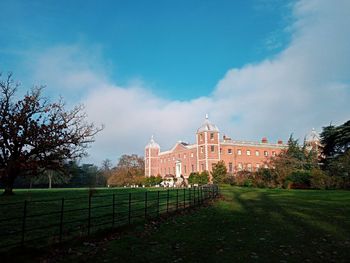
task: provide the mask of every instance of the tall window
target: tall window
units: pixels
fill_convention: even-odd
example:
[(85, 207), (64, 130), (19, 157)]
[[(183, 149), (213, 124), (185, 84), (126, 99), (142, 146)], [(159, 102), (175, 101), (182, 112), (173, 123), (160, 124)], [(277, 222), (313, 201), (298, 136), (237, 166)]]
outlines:
[(214, 133), (210, 133), (210, 139), (213, 140), (214, 140)]
[(200, 135), (200, 141), (204, 140), (203, 139), (203, 135), (201, 133)]
[(201, 153), (203, 153), (203, 146), (201, 146), (200, 149)]
[(272, 151), (272, 156), (276, 156), (276, 152), (274, 151)]
[(253, 164), (249, 163), (247, 165), (247, 170), (251, 172), (252, 170), (252, 165)]
[(191, 158), (195, 157), (194, 156), (193, 152), (192, 154), (191, 152)]
[(214, 152), (215, 150), (215, 149), (214, 145), (211, 145), (211, 152)]
[(249, 150), (246, 151), (246, 152), (249, 157), (251, 155), (251, 151)]
[(268, 156), (268, 151), (264, 151), (264, 156)]
[(187, 172), (186, 165), (184, 165), (184, 172), (186, 175)]
[(186, 159), (186, 154), (184, 154), (184, 159)]
[(194, 165), (192, 163), (191, 168), (191, 172), (194, 172)]
[(232, 149), (228, 149), (228, 154), (232, 154)]
[(242, 163), (238, 163), (238, 171), (242, 171), (243, 169)]
[(256, 171), (258, 171), (260, 167), (260, 164), (256, 164)]
[(238, 149), (237, 151), (237, 155), (242, 155), (242, 153), (241, 149)]
[(260, 153), (257, 149), (255, 152), (256, 157), (257, 156), (261, 155), (260, 154)]
[(232, 173), (233, 171), (232, 162), (230, 162), (229, 165), (229, 172)]

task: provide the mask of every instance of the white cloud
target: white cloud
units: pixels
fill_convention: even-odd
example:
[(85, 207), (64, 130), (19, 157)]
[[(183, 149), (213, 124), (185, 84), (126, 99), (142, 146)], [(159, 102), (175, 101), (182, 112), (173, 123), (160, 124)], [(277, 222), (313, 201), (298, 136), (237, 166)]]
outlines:
[(137, 82), (126, 87), (117, 86), (110, 82), (97, 56), (91, 59), (90, 52), (83, 52), (81, 46), (61, 47), (47, 50), (35, 58), (38, 65), (35, 76), (36, 80), (55, 84), (54, 88), (62, 87), (61, 92), (70, 96), (83, 96), (90, 119), (96, 123), (104, 123), (107, 128), (97, 136), (95, 143), (92, 147), (90, 160), (99, 162), (106, 157), (115, 161), (123, 153), (137, 153), (142, 154), (144, 146), (153, 133), (163, 149), (171, 147), (179, 139), (194, 142), (196, 129), (201, 123), (206, 112), (210, 112), (210, 118), (218, 125), (222, 132), (236, 139), (259, 139), (265, 135), (274, 140), (281, 138), (286, 139), (292, 132), (301, 137), (313, 127), (319, 129), (331, 121), (338, 124), (350, 118), (350, 109), (348, 105), (350, 98), (350, 7), (350, 1), (325, 1), (310, 0), (297, 2), (292, 9), (294, 21), (288, 29), (292, 33), (291, 41), (287, 48), (273, 58), (254, 64), (247, 65), (239, 69), (230, 69), (218, 83), (211, 96), (198, 98), (190, 101), (172, 101), (161, 98), (151, 93), (141, 84)]

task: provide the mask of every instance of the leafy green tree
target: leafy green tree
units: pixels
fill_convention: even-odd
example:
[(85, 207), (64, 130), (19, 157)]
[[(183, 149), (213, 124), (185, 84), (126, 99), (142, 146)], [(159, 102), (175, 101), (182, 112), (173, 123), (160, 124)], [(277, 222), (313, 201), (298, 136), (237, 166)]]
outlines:
[(227, 174), (227, 169), (225, 164), (224, 161), (219, 161), (213, 168), (212, 173), (211, 171), (212, 179), (213, 183), (217, 184), (222, 183), (224, 179)]
[(200, 176), (198, 172), (192, 172), (189, 176), (188, 180), (189, 184), (198, 184), (199, 182), (199, 176)]
[(203, 171), (203, 173), (202, 171), (200, 175), (199, 173), (199, 178), (198, 183), (201, 185), (208, 184), (210, 175), (209, 175), (208, 171)]

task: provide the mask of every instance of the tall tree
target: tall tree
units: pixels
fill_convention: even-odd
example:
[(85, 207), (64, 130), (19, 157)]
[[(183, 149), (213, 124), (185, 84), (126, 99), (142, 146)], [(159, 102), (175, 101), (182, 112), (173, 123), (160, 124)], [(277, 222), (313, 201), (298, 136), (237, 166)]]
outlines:
[(217, 184), (218, 183), (222, 183), (224, 179), (227, 174), (227, 169), (225, 165), (224, 161), (219, 161), (213, 168), (211, 173), (212, 177), (212, 182)]
[(62, 100), (52, 103), (42, 96), (42, 91), (43, 87), (38, 87), (31, 89), (22, 99), (16, 99), (15, 95), (18, 87), (14, 82), (11, 74), (4, 78), (0, 74), (0, 168), (0, 179), (5, 188), (4, 194), (12, 194), (13, 185), (17, 176), (36, 175), (41, 173), (46, 170), (61, 170), (64, 166), (64, 162), (68, 159), (75, 159), (86, 155), (86, 149), (90, 143), (94, 141), (94, 135), (102, 129), (94, 126), (94, 124), (86, 122), (86, 114), (82, 105), (79, 105), (70, 110), (66, 110)]
[(123, 155), (121, 156), (117, 165), (115, 169), (112, 170), (111, 175), (108, 180), (108, 184), (111, 185), (117, 185), (119, 186), (132, 184), (137, 181), (139, 181), (138, 179), (144, 176), (144, 159), (135, 154), (131, 154), (133, 155)]

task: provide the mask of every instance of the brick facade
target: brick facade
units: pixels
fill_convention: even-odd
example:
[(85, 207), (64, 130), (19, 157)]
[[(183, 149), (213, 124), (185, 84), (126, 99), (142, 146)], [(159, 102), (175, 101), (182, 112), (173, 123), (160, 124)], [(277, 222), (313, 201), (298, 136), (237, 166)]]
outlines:
[(191, 172), (201, 172), (205, 170), (210, 172), (215, 164), (222, 159), (225, 162), (228, 172), (234, 174), (241, 170), (255, 171), (260, 168), (265, 167), (271, 157), (279, 154), (279, 153), (288, 146), (279, 140), (277, 143), (269, 143), (265, 137), (261, 142), (256, 142), (232, 140), (226, 136), (220, 137), (219, 129), (206, 118), (204, 124), (196, 131), (196, 144), (190, 144), (180, 142), (176, 143), (172, 149), (161, 152), (158, 144), (154, 141), (153, 136), (150, 142), (145, 148), (145, 175), (148, 176), (154, 175), (155, 176), (159, 175), (163, 177), (170, 175), (178, 177), (181, 175), (187, 179)]

